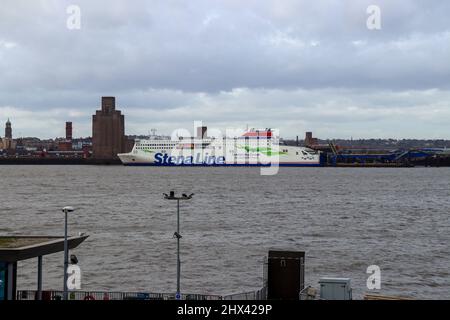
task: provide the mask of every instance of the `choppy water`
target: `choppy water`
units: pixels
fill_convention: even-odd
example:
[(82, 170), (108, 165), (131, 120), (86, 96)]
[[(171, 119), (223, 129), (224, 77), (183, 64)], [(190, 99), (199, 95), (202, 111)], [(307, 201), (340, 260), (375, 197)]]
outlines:
[[(435, 299), (450, 298), (450, 170), (446, 168), (359, 169), (351, 168), (282, 168), (277, 176), (260, 176), (258, 168), (132, 168), (117, 166), (1, 166), (0, 234), (63, 235), (63, 216), (59, 209), (68, 204), (78, 209), (70, 218), (70, 233), (87, 232), (91, 237), (75, 251), (82, 271), (82, 289), (165, 292), (174, 292), (176, 285), (176, 242), (172, 237), (176, 224), (176, 203), (163, 200), (162, 193), (173, 189), (179, 192), (195, 192), (194, 200), (181, 203), (182, 259), (182, 291), (194, 293), (228, 294), (258, 289), (262, 286), (263, 258), (271, 248), (306, 251), (306, 284), (318, 287), (318, 279), (323, 276), (351, 277), (355, 297), (360, 297), (366, 292), (367, 266), (375, 264), (380, 266), (382, 273), (382, 293)], [(61, 289), (62, 253), (44, 257), (44, 289)], [(18, 289), (34, 289), (36, 285), (36, 259), (19, 263)]]

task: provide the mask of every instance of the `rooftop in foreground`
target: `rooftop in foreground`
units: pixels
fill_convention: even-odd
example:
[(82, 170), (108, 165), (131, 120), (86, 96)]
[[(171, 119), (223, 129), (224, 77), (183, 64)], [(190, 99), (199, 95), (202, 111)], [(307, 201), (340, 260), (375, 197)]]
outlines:
[(55, 239), (54, 237), (0, 237), (0, 250), (3, 249), (17, 249), (29, 246), (36, 245), (41, 243), (45, 243), (51, 241)]
[[(64, 247), (64, 237), (52, 236), (0, 236), (0, 261), (5, 262), (15, 262), (62, 251)], [(85, 240), (89, 235), (84, 235), (82, 236), (68, 237), (68, 245), (69, 249), (75, 248)]]

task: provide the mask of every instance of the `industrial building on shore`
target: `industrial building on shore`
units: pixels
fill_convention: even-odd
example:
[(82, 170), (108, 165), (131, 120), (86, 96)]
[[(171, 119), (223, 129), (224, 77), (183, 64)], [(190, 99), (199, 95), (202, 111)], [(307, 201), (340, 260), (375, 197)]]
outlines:
[(104, 161), (118, 162), (117, 154), (130, 151), (133, 147), (134, 139), (128, 138), (125, 134), (125, 117), (120, 111), (116, 109), (115, 97), (102, 97), (100, 109), (92, 117), (92, 137), (82, 138), (73, 138), (73, 124), (70, 120), (65, 123), (65, 137), (52, 139), (43, 140), (33, 137), (24, 137), (13, 139), (11, 121), (8, 119), (5, 126), (5, 137), (0, 139), (0, 154), (3, 155), (2, 161), (6, 163), (10, 163), (12, 158), (16, 163), (54, 163), (55, 157), (64, 161), (71, 159), (90, 159)]
[(8, 152), (10, 152), (16, 149), (16, 142), (12, 137), (12, 126), (10, 120), (8, 119), (5, 125), (5, 136), (4, 138), (0, 138), (0, 149), (5, 150)]
[(125, 119), (120, 110), (116, 110), (116, 104), (115, 97), (102, 97), (101, 106), (101, 110), (97, 110), (92, 119), (92, 135), (93, 157), (96, 159), (117, 159), (117, 154), (121, 153), (128, 152), (133, 148), (134, 140), (128, 138), (125, 134)]
[[(14, 140), (11, 119), (6, 120), (4, 138), (0, 138), (0, 164), (56, 164), (60, 163), (73, 164), (121, 164), (117, 155), (129, 152), (133, 149), (135, 138), (145, 139), (145, 136), (126, 136), (125, 131), (125, 117), (120, 110), (116, 110), (116, 98), (112, 96), (103, 96), (101, 100), (101, 105), (92, 117), (92, 137), (80, 138), (74, 138), (73, 132), (74, 126), (72, 121), (66, 121), (65, 126), (65, 137), (43, 140), (33, 137), (21, 137)], [(428, 165), (445, 166), (450, 165), (450, 140), (422, 140), (406, 139), (400, 140), (390, 139), (342, 140), (323, 140), (316, 138), (310, 130), (305, 136), (304, 140), (300, 141), (298, 135), (296, 140), (281, 139), (280, 144), (302, 146), (321, 152), (328, 165), (337, 165), (342, 164), (346, 166), (353, 165), (363, 166), (376, 165), (386, 166), (399, 165)]]

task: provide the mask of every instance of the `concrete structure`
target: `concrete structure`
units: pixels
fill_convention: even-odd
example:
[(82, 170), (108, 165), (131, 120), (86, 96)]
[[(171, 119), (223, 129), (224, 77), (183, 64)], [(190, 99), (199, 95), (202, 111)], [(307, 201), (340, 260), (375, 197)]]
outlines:
[(93, 157), (97, 159), (117, 159), (117, 154), (120, 153), (126, 152), (126, 144), (124, 117), (119, 110), (116, 110), (115, 97), (102, 97), (102, 101), (101, 110), (97, 110), (95, 115), (93, 115), (93, 134), (92, 138), (93, 146)]
[[(37, 295), (36, 297), (39, 301), (42, 297), (42, 268), (43, 256), (64, 251), (64, 237), (40, 236), (41, 237), (31, 236), (14, 236), (10, 237), (0, 237), (0, 300), (16, 300), (17, 262), (34, 258), (38, 258), (37, 287)], [(68, 238), (68, 248), (71, 249), (75, 248), (83, 242), (89, 236), (86, 235)]]

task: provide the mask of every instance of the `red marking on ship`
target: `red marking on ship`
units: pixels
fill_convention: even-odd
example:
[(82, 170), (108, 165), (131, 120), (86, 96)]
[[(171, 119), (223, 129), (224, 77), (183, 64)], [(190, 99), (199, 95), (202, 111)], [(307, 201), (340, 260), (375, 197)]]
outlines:
[(258, 131), (249, 131), (243, 134), (242, 136), (245, 137), (260, 137), (271, 138), (272, 136), (272, 131), (268, 130), (266, 131), (262, 131), (256, 130)]

